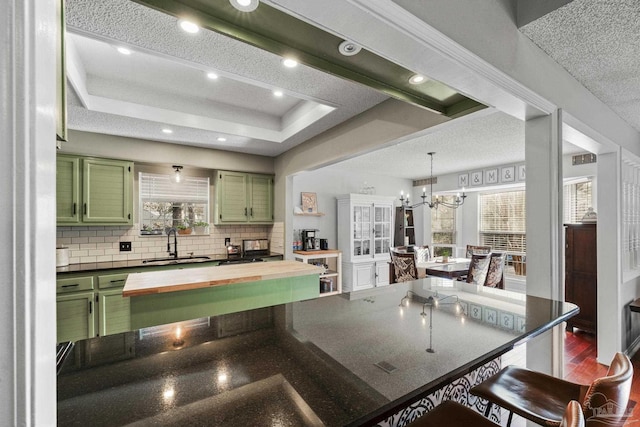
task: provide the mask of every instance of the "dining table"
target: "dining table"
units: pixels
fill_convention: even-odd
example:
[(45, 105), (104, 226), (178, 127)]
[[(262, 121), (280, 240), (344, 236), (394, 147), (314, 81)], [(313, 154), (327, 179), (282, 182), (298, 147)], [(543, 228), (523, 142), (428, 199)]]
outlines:
[(426, 276), (432, 276), (441, 277), (449, 279), (455, 279), (467, 273), (469, 267), (470, 259), (466, 258), (449, 258), (446, 263), (442, 258), (437, 258), (427, 261), (421, 261), (416, 263), (419, 273), (421, 269), (425, 271)]

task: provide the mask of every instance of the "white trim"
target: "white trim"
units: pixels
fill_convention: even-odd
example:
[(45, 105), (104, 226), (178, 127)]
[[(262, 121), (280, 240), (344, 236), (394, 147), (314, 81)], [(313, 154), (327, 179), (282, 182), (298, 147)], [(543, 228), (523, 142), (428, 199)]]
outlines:
[(3, 196), (0, 202), (5, 217), (0, 230), (6, 243), (0, 250), (0, 268), (3, 284), (0, 288), (0, 338), (4, 344), (0, 357), (0, 417), (4, 425), (33, 426), (55, 425), (56, 415), (55, 343), (56, 336), (55, 259), (55, 104), (56, 0), (8, 0), (3, 3), (0, 42), (4, 49), (0, 77), (2, 87), (8, 89), (1, 98), (0, 119), (0, 154), (6, 166), (0, 170), (0, 192)]

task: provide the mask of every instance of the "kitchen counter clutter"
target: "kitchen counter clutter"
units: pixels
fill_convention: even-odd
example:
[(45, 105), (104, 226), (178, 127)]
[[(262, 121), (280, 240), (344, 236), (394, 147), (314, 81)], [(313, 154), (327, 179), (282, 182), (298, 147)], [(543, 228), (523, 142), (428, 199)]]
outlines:
[[(68, 426), (91, 424), (95, 426), (142, 425), (271, 425), (277, 421), (285, 425), (373, 425), (381, 421), (393, 426), (438, 403), (443, 396), (454, 394), (464, 400), (468, 389), (478, 378), (500, 368), (500, 356), (514, 347), (566, 320), (578, 312), (576, 305), (530, 296), (518, 299), (508, 294), (485, 292), (442, 279), (427, 278), (364, 291), (267, 306), (259, 309), (196, 319), (138, 330), (105, 338), (96, 338), (78, 342), (58, 378), (58, 424)], [(496, 324), (483, 314), (492, 312), (522, 317), (522, 323)], [(468, 315), (464, 317), (456, 314), (454, 302), (466, 302)], [(468, 311), (472, 304), (477, 305), (483, 315), (476, 318)], [(436, 308), (425, 304), (434, 294), (441, 303)], [(164, 293), (164, 295), (184, 294), (190, 291)], [(233, 289), (234, 285), (213, 287)], [(317, 275), (312, 285), (317, 291)], [(129, 298), (133, 302), (146, 296)]]

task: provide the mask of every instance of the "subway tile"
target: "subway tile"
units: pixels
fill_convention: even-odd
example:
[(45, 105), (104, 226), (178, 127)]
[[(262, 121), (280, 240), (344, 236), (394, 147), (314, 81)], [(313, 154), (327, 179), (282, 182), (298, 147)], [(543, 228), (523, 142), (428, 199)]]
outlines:
[(111, 230), (99, 230), (96, 232), (96, 236), (103, 236), (101, 237), (113, 236), (113, 234)]
[(87, 250), (75, 250), (70, 252), (70, 256), (75, 258), (84, 257), (85, 257), (89, 255)]
[(89, 256), (99, 256), (104, 255), (104, 250), (102, 249), (91, 249), (93, 250), (89, 250)]
[(89, 243), (89, 238), (87, 237), (75, 237), (71, 239), (73, 244), (84, 244)]
[(112, 258), (113, 261), (124, 261), (128, 260), (128, 256), (126, 255), (116, 254), (118, 255), (113, 255)]
[(63, 231), (63, 237), (68, 238), (75, 238), (79, 237), (79, 231), (75, 230), (71, 230), (67, 231)]
[(80, 237), (95, 237), (96, 235), (96, 231), (94, 230), (86, 230), (80, 232)]
[(97, 256), (96, 258), (97, 262), (110, 262), (113, 260), (111, 255), (104, 255), (102, 256)]
[(72, 264), (76, 264), (80, 263), (80, 258), (72, 257), (69, 258), (69, 263)]
[(80, 263), (92, 263), (97, 262), (96, 260), (96, 256), (87, 256), (85, 257), (81, 257), (80, 259)]
[(89, 242), (92, 243), (104, 243), (104, 237), (89, 237)]

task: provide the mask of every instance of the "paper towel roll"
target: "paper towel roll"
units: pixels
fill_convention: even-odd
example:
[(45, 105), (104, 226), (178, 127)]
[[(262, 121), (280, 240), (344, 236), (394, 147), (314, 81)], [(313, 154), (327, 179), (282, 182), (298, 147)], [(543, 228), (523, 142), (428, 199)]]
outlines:
[(69, 249), (66, 247), (59, 247), (57, 248), (56, 249), (56, 267), (67, 266), (69, 265)]

